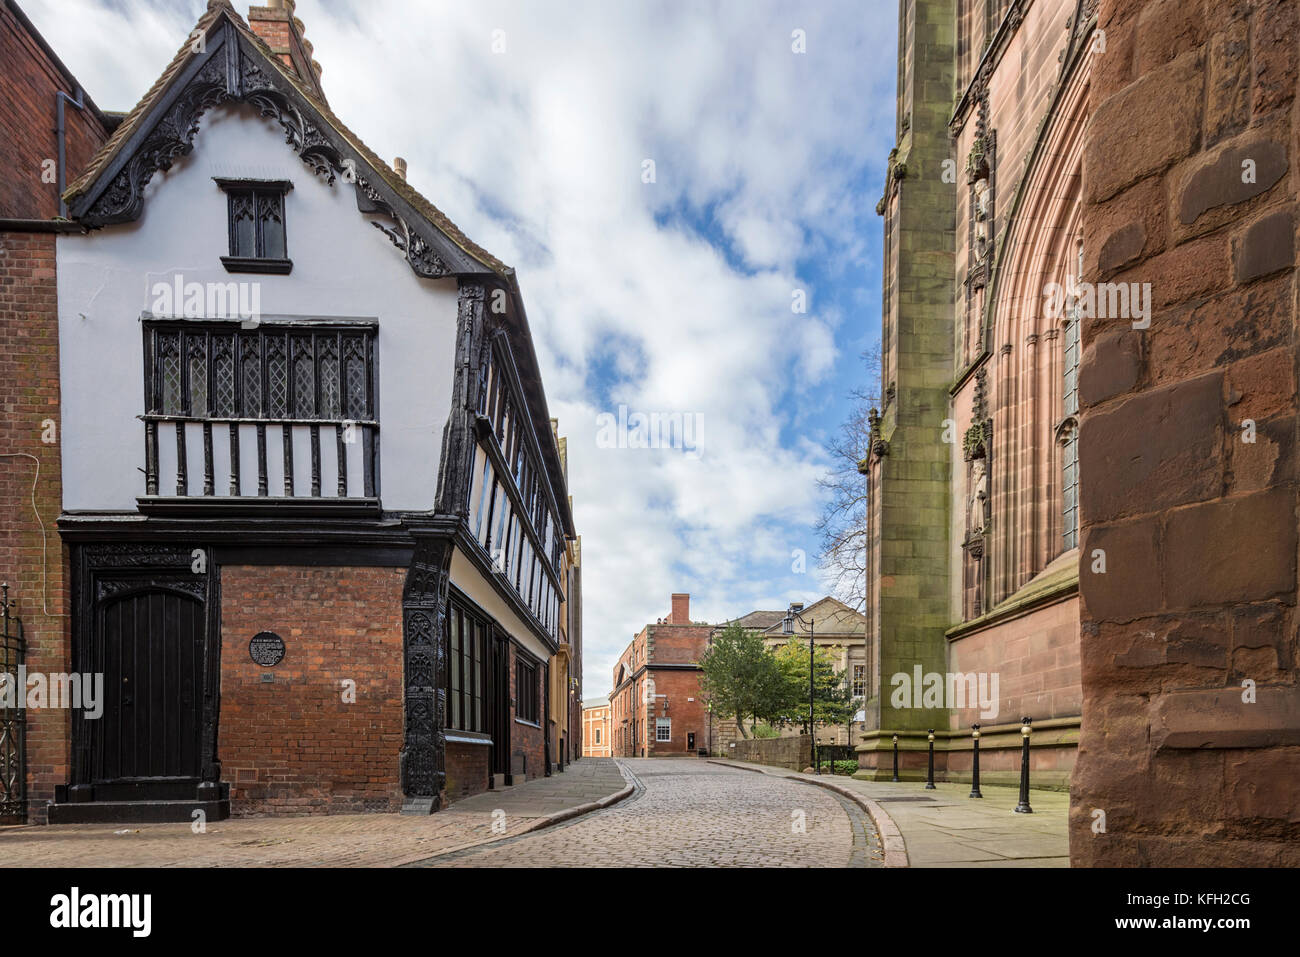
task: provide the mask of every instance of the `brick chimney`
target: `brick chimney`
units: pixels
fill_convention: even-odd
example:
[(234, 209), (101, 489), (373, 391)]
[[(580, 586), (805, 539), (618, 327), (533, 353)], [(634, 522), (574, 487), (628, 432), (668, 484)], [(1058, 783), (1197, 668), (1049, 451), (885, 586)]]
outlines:
[(311, 43), (305, 39), (303, 22), (294, 16), (295, 0), (271, 0), (266, 6), (249, 6), (247, 21), (251, 30), (266, 43), (281, 60), (323, 98), (323, 91), (320, 86), (321, 65), (312, 58), (313, 48)]
[(669, 623), (674, 624), (690, 624), (689, 608), (690, 598), (689, 594), (676, 593), (671, 596), (671, 612)]

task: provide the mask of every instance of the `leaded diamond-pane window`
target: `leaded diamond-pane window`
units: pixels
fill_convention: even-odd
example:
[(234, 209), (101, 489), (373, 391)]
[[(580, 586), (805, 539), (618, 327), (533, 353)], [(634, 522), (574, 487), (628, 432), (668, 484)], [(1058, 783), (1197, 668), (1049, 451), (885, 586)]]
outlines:
[(332, 338), (319, 343), (318, 367), (319, 371), (320, 411), (322, 417), (333, 418), (340, 418), (342, 414), (342, 406), (340, 390), (340, 377), (337, 344)]
[(233, 417), (235, 413), (235, 377), (233, 351), (234, 345), (233, 336), (215, 336), (214, 341), (213, 376), (214, 384), (214, 401), (213, 410), (215, 416), (224, 418)]
[(344, 342), (347, 409), (347, 417), (354, 419), (367, 418), (367, 383), (369, 379), (366, 343), (359, 337), (345, 337)]
[(158, 387), (159, 395), (157, 405), (158, 410), (164, 414), (180, 414), (182, 410), (181, 385), (181, 367), (179, 349), (179, 333), (159, 334), (156, 345), (156, 353), (160, 366), (160, 382)]
[(294, 343), (294, 409), (296, 418), (312, 418), (316, 417), (315, 392), (315, 363), (311, 340), (307, 338), (295, 338)]
[(267, 363), (269, 390), (269, 417), (274, 418), (288, 418), (288, 365), (285, 353), (285, 342), (277, 336), (267, 341)]
[[(287, 323), (264, 323), (250, 330), (231, 322), (167, 320), (146, 322), (150, 413), (204, 419), (245, 419), (279, 421), (368, 422), (373, 388), (373, 328), (357, 324), (304, 327)], [(294, 328), (292, 332), (278, 331), (276, 326)]]
[(188, 362), (189, 386), (189, 414), (200, 417), (208, 415), (208, 390), (206, 338), (192, 338), (187, 340), (189, 356)]
[[(171, 505), (170, 498), (247, 503), (249, 496), (311, 499), (372, 507), (378, 504), (379, 423), (373, 418), (376, 400), (374, 342), (378, 327), (372, 322), (310, 320), (250, 324), (222, 320), (148, 319), (143, 322), (145, 341), (145, 495)], [(344, 406), (357, 413), (347, 417)]]
[(285, 196), (293, 185), (287, 181), (257, 180), (235, 180), (218, 178), (216, 182), (227, 195), (229, 227), (228, 232), (229, 255), (221, 259), (229, 272), (289, 273), (293, 265), (288, 259), (285, 208)]
[(262, 397), (262, 366), (260, 344), (257, 338), (249, 337), (240, 341), (240, 348), (242, 371), (241, 379), (242, 397), (242, 415), (247, 418), (260, 418), (263, 412)]

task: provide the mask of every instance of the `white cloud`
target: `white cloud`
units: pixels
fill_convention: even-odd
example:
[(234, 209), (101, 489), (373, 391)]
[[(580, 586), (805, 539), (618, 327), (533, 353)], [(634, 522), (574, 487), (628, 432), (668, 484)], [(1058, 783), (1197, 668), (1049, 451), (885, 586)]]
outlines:
[[(892, 4), (824, 3), (675, 4), (620, 2), (313, 2), (297, 3), (334, 109), (380, 155), (407, 157), (410, 181), (481, 244), (518, 269), (552, 410), (568, 437), (576, 521), (584, 542), (586, 697), (605, 692), (617, 654), (640, 626), (666, 613), (671, 591), (692, 591), (694, 617), (717, 619), (784, 604), (788, 584), (759, 567), (788, 568), (790, 549), (811, 547), (822, 453), (801, 438), (813, 409), (800, 409), (797, 423), (788, 405), (822, 381), (843, 356), (835, 336), (866, 321), (820, 308), (817, 289), (808, 315), (791, 314), (791, 289), (806, 285), (806, 265), (855, 283), (877, 254), (862, 236), (864, 216), (877, 199), (860, 188), (864, 168), (875, 185), (892, 135), (895, 35)], [(24, 8), (102, 108), (126, 110), (152, 83), (201, 12), (132, 0), (28, 0)], [(612, 341), (635, 344), (611, 397), (636, 410), (702, 413), (704, 454), (695, 459), (664, 451), (599, 449), (595, 416), (611, 410), (590, 388), (591, 359)], [(807, 55), (792, 54), (789, 34), (797, 27), (808, 33)], [(655, 160), (657, 183), (641, 182), (642, 160)], [(491, 52), (495, 29), (505, 30), (506, 53)]]

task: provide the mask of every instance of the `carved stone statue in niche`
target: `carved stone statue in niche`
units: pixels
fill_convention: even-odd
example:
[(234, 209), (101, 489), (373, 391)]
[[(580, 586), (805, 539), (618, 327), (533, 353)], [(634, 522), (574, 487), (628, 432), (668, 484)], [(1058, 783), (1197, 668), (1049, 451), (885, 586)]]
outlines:
[(973, 185), (974, 205), (974, 251), (976, 259), (981, 262), (987, 258), (990, 240), (989, 203), (990, 197), (989, 180), (985, 177), (977, 179)]
[(984, 457), (977, 457), (970, 462), (969, 473), (969, 494), (967, 519), (968, 529), (968, 539), (983, 535), (986, 525), (986, 509), (988, 492), (986, 463)]

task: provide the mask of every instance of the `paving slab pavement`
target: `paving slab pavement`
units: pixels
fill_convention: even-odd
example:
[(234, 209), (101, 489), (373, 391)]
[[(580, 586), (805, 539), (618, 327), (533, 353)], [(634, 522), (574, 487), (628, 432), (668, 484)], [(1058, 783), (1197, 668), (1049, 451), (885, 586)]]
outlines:
[(608, 805), (633, 790), (613, 759), (584, 758), (558, 773), (503, 790), (487, 792), (455, 803), (441, 812), (423, 817), (392, 813), (243, 817), (208, 823), (204, 832), (196, 834), (189, 823), (149, 824), (93, 824), (0, 827), (0, 867), (130, 867), (393, 866), (526, 833)]
[[(1031, 789), (1032, 814), (1015, 814), (1019, 795), (1017, 787), (982, 786), (983, 799), (969, 798), (970, 784), (938, 783), (935, 790), (924, 790), (924, 783), (866, 781), (839, 775), (807, 775), (779, 768), (726, 759), (715, 763), (749, 768), (780, 776), (820, 781), (847, 789), (875, 805), (897, 827), (910, 867), (1069, 867), (1068, 826), (1069, 793)], [(877, 819), (887, 852), (891, 849), (889, 826)]]

